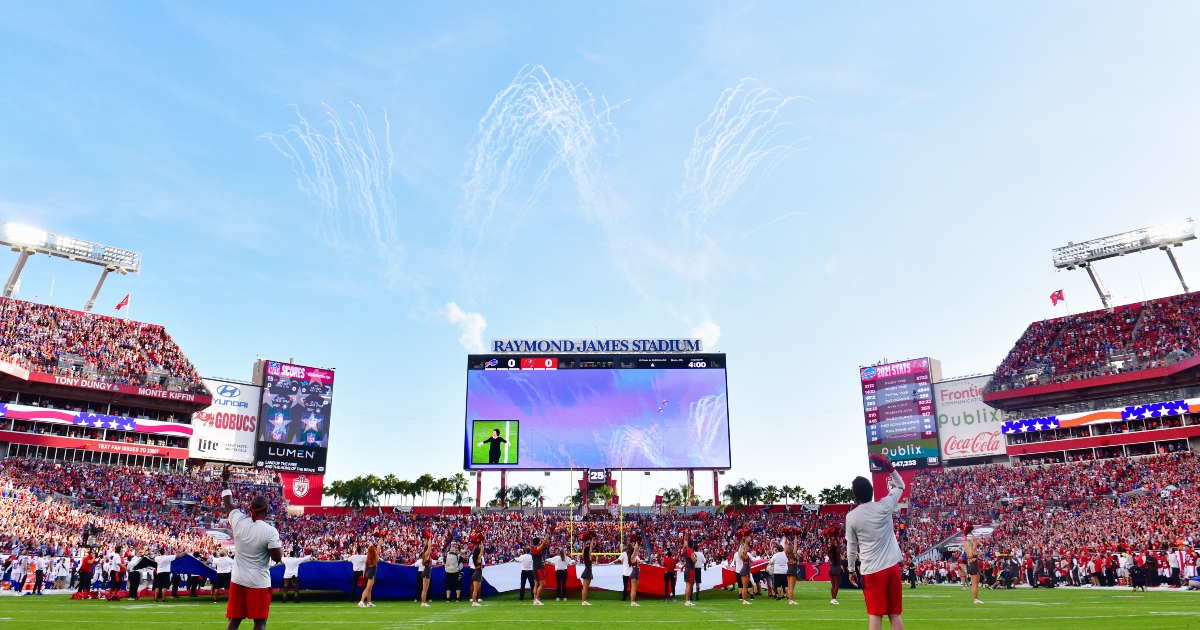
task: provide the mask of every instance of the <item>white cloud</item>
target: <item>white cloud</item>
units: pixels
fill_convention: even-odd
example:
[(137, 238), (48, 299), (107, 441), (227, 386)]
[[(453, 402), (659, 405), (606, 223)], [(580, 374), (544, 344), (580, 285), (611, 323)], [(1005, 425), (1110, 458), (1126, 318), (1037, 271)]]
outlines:
[(446, 304), (444, 312), (447, 321), (458, 326), (461, 333), (459, 340), (463, 347), (470, 352), (483, 352), (483, 347), (482, 335), (487, 326), (487, 322), (482, 314), (462, 310), (454, 301)]
[(691, 338), (702, 338), (704, 351), (711, 351), (719, 339), (721, 334), (720, 327), (709, 319), (691, 330)]

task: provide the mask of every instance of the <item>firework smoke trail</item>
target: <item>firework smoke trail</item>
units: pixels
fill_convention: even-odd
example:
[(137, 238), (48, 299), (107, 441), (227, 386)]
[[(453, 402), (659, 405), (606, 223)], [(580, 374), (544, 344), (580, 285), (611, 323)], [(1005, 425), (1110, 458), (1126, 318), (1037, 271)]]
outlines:
[(321, 224), (330, 245), (345, 247), (352, 245), (357, 237), (344, 235), (344, 223), (361, 229), (370, 245), (387, 265), (389, 276), (397, 273), (400, 260), (400, 250), (396, 237), (396, 204), (392, 189), (393, 152), (390, 143), (390, 128), (385, 111), (383, 141), (381, 148), (362, 106), (351, 103), (358, 115), (358, 121), (343, 121), (334, 109), (322, 103), (327, 108), (325, 125), (331, 129), (329, 136), (322, 133), (302, 116), (298, 107), (294, 106), (298, 122), (291, 125), (281, 134), (263, 134), (289, 160), (301, 191), (316, 200), (321, 209)]
[(754, 172), (758, 172), (755, 188), (763, 182), (784, 158), (799, 150), (797, 146), (804, 138), (786, 141), (793, 128), (792, 123), (781, 120), (783, 107), (800, 97), (784, 97), (773, 90), (759, 86), (754, 79), (746, 78), (735, 87), (724, 90), (707, 119), (697, 127), (691, 151), (685, 162), (685, 175), (674, 213), (686, 237), (693, 238), (701, 236), (709, 221), (718, 217)]
[[(551, 174), (560, 167), (566, 168), (575, 185), (586, 216), (607, 228), (612, 222), (610, 205), (602, 185), (600, 150), (617, 137), (608, 114), (621, 105), (610, 106), (601, 98), (597, 109), (597, 99), (582, 86), (550, 76), (541, 65), (521, 69), (510, 85), (498, 94), (479, 123), (468, 159), (462, 227), (478, 239), (482, 239), (488, 223), (495, 219), (505, 197), (513, 194), (522, 199), (515, 219), (519, 219), (545, 190)], [(547, 164), (530, 190), (520, 183), (536, 157), (545, 147), (554, 153)]]

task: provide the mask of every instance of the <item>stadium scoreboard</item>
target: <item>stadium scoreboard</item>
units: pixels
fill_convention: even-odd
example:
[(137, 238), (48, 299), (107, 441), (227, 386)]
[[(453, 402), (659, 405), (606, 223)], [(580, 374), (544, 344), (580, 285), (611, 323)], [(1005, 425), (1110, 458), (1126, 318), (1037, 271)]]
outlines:
[[(940, 365), (935, 359), (924, 358), (860, 368), (860, 377), (868, 451), (874, 453), (887, 453), (898, 469), (919, 469), (940, 466), (937, 419), (934, 409), (932, 382), (940, 379)], [(880, 471), (872, 465), (873, 472)]]
[(258, 426), (255, 461), (257, 466), (273, 470), (306, 473), (324, 473), (327, 459), (329, 428), (331, 417), (334, 371), (273, 361), (262, 361), (256, 368), (256, 381), (261, 371), (262, 396)]
[(724, 353), (637, 354), (536, 354), (468, 355), (464, 465), (465, 469), (556, 470), (579, 469), (727, 469), (730, 465), (726, 364)]

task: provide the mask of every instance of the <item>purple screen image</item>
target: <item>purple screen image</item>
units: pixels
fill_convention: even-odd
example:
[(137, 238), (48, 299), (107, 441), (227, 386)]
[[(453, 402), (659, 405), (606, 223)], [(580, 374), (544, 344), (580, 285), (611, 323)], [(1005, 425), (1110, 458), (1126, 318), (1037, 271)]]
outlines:
[(726, 380), (725, 369), (574, 369), (566, 370), (468, 370), (467, 406), (467, 447), (471, 439), (470, 428), (475, 420), (520, 420), (519, 466), (490, 466), (519, 469), (616, 468), (646, 469), (729, 468), (730, 456)]

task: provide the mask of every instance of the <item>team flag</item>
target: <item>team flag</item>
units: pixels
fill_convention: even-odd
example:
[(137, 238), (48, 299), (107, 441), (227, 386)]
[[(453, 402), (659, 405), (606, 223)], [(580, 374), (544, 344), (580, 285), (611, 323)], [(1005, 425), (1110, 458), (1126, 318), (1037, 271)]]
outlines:
[(128, 293), (116, 306), (116, 310), (120, 310), (125, 307), (129, 305), (130, 296)]
[(1065, 301), (1065, 298), (1063, 289), (1060, 289), (1050, 294), (1050, 298), (1053, 306), (1057, 306), (1059, 301)]

